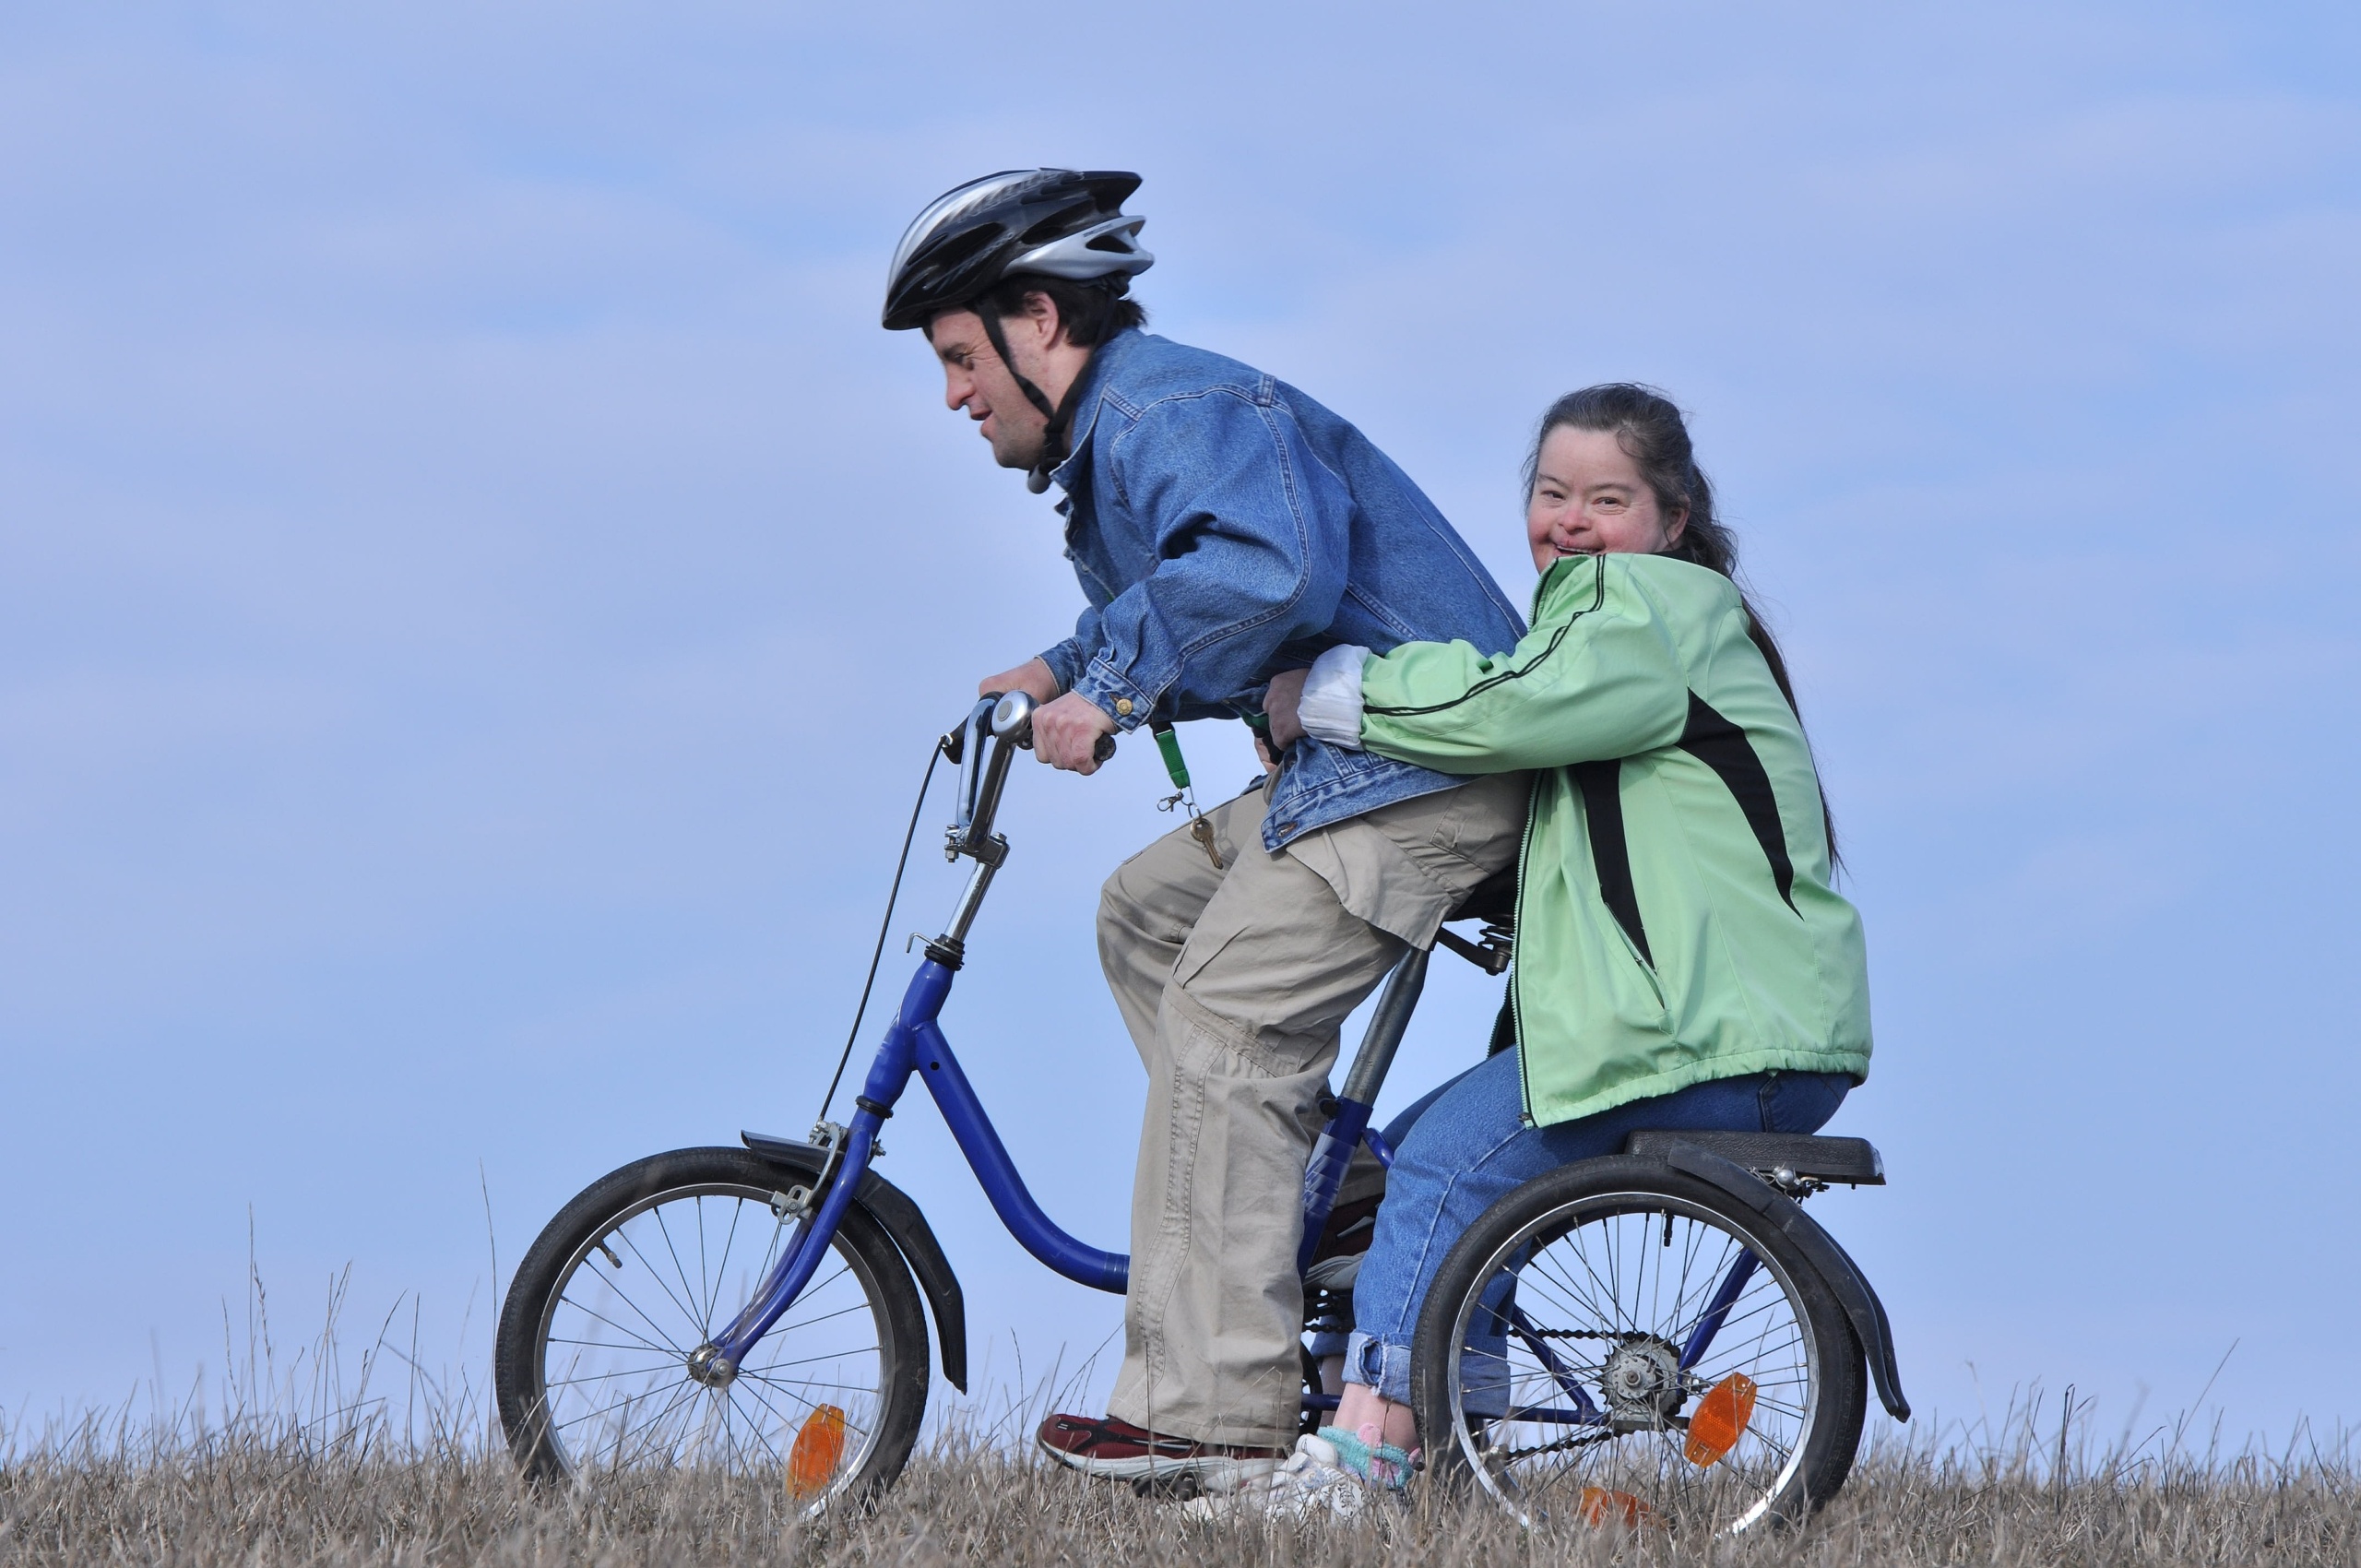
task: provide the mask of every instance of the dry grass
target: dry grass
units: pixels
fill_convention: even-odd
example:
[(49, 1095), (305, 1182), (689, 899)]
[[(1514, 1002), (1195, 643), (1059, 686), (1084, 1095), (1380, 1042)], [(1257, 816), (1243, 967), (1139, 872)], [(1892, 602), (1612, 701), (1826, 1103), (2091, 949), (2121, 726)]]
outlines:
[[(349, 1381), (337, 1348), (338, 1280), (322, 1336), (284, 1362), (273, 1351), (259, 1279), (254, 1281), (243, 1354), (224, 1324), (229, 1378), (209, 1412), (201, 1396), (138, 1420), (128, 1408), (30, 1432), (0, 1411), (0, 1564), (343, 1565), (741, 1564), (1061, 1565), (1412, 1563), (1494, 1568), (1548, 1563), (1917, 1565), (2361, 1564), (2361, 1496), (2348, 1443), (2299, 1439), (2279, 1453), (2197, 1451), (2185, 1420), (2093, 1454), (2074, 1399), (2014, 1401), (1997, 1421), (1947, 1430), (1923, 1418), (1904, 1443), (1874, 1415), (1870, 1448), (1837, 1501), (1806, 1527), (1721, 1540), (1572, 1526), (1525, 1532), (1487, 1503), (1425, 1496), (1376, 1520), (1323, 1526), (1190, 1524), (1164, 1506), (1036, 1461), (1015, 1438), (1080, 1386), (1050, 1379), (988, 1428), (955, 1426), (941, 1433), (873, 1511), (804, 1519), (775, 1481), (682, 1475), (552, 1497), (528, 1492), (492, 1443), (480, 1388), (428, 1378), (390, 1337), (391, 1315)], [(371, 1392), (386, 1367), (403, 1364), (398, 1393)]]
[(1719, 1542), (1578, 1528), (1525, 1534), (1485, 1506), (1429, 1503), (1377, 1524), (1320, 1528), (1193, 1526), (1120, 1488), (1094, 1485), (997, 1449), (941, 1441), (869, 1516), (801, 1520), (775, 1484), (677, 1478), (634, 1491), (535, 1499), (498, 1458), (453, 1447), (393, 1457), (365, 1431), (320, 1443), (295, 1427), (162, 1441), (88, 1427), (20, 1451), (0, 1472), (0, 1560), (21, 1564), (538, 1564), (565, 1562), (893, 1564), (1352, 1563), (1385, 1559), (1437, 1564), (1681, 1563), (2351, 1564), (2361, 1561), (2361, 1502), (2343, 1460), (2144, 1461), (2080, 1469), (2060, 1479), (2036, 1474), (2031, 1441), (1980, 1454), (1893, 1449), (1866, 1461), (1837, 1502), (1809, 1528)]

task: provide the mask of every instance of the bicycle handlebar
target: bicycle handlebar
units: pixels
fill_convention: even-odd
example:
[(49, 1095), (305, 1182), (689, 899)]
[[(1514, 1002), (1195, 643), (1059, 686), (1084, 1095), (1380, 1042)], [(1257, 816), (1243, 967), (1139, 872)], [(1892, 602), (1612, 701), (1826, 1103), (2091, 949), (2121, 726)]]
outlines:
[[(999, 695), (991, 712), (991, 726), (995, 736), (1030, 750), (1031, 743), (1031, 720), (1039, 705), (1029, 694), (1020, 691)], [(1094, 745), (1094, 762), (1102, 765), (1115, 754), (1118, 743), (1112, 735), (1101, 735)]]
[[(1031, 723), (1038, 704), (1027, 692), (985, 693), (964, 721), (943, 738), (944, 753), (962, 766), (956, 820), (950, 830), (948, 849), (955, 856), (964, 853), (980, 858), (991, 836), (993, 820), (1014, 748), (1031, 749)], [(1110, 735), (1099, 737), (1094, 748), (1094, 761), (1102, 765), (1116, 754), (1116, 740)], [(994, 741), (987, 758), (986, 736)]]

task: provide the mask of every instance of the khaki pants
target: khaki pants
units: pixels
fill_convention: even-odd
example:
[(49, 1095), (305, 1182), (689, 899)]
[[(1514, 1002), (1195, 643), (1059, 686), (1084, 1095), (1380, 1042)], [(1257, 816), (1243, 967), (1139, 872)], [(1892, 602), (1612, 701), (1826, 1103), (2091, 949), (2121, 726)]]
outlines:
[(1261, 844), (1264, 793), (1258, 790), (1209, 813), (1226, 869), (1218, 872), (1188, 832), (1176, 828), (1122, 864), (1105, 884), (1097, 926), (1103, 968), (1150, 1077), (1133, 1195), (1125, 1357), (1109, 1405), (1117, 1419), (1201, 1442), (1275, 1448), (1291, 1444), (1299, 1415), (1302, 1295), (1296, 1263), (1301, 1230), (1301, 1185), (1343, 1021), (1407, 948), (1430, 944), (1443, 915), (1486, 877), (1514, 860), (1526, 814), (1528, 775), (1485, 778), (1307, 834), (1275, 855)]

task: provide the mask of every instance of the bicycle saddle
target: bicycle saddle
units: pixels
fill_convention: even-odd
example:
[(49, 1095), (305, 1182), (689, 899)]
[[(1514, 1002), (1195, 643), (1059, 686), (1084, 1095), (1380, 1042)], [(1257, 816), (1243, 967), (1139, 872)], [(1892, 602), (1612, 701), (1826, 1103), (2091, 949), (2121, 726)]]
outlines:
[(1504, 927), (1513, 925), (1515, 909), (1516, 866), (1513, 863), (1492, 874), (1476, 887), (1445, 918), (1446, 922), (1473, 920)]
[(1621, 1151), (1626, 1155), (1661, 1159), (1674, 1143), (1688, 1143), (1759, 1174), (1783, 1170), (1805, 1179), (1853, 1185), (1885, 1185), (1881, 1158), (1872, 1145), (1861, 1138), (1720, 1131), (1641, 1130), (1628, 1134)]

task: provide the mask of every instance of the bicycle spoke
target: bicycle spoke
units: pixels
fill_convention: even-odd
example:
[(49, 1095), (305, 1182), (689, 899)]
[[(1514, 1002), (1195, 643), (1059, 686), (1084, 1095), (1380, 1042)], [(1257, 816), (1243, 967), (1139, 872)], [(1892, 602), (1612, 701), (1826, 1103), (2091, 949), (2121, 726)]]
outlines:
[[(552, 1431), (562, 1431), (565, 1428), (628, 1406), (642, 1399), (653, 1396), (646, 1395), (625, 1395), (620, 1399), (599, 1410), (591, 1411), (564, 1421), (552, 1423)], [(675, 1391), (667, 1406), (666, 1413), (682, 1400), (697, 1391), (698, 1385), (683, 1377), (682, 1389)]]
[(852, 1305), (813, 1318), (800, 1320), (794, 1324), (776, 1325), (770, 1333), (783, 1335), (794, 1331), (808, 1328), (817, 1324), (868, 1310), (867, 1301), (860, 1301)]
[[(587, 1261), (582, 1268), (577, 1269), (574, 1277), (578, 1279), (586, 1270), (603, 1289), (626, 1306), (654, 1333), (662, 1338), (668, 1348), (685, 1353), (672, 1339), (670, 1336), (621, 1283), (617, 1277), (599, 1274)], [(570, 1298), (573, 1281), (569, 1280), (561, 1301), (610, 1324), (620, 1332), (632, 1333), (625, 1326), (600, 1316), (595, 1310)], [(627, 1238), (623, 1238), (626, 1247), (633, 1245)], [(620, 1239), (623, 1233), (619, 1230), (615, 1234)]]
[[(772, 1465), (784, 1467), (785, 1460), (765, 1434), (763, 1424), (750, 1417), (744, 1417), (753, 1435), (766, 1452)], [(784, 1427), (789, 1423), (756, 1390), (743, 1389), (750, 1396)], [(738, 1409), (737, 1402), (742, 1384), (732, 1384), (726, 1392), (726, 1406), (732, 1410)]]
[[(1547, 1243), (1504, 1243), (1489, 1279), (1453, 1286), (1471, 1292), (1461, 1311), (1464, 1390), (1507, 1401), (1502, 1415), (1459, 1417), (1475, 1447), (1465, 1449), (1491, 1490), (1534, 1503), (1595, 1486), (1640, 1497), (1659, 1511), (1703, 1505), (1726, 1517), (1752, 1515), (1792, 1477), (1810, 1420), (1814, 1373), (1797, 1301), (1743, 1235), (1682, 1204), (1625, 1203), (1552, 1229), (1536, 1220)], [(1691, 1463), (1683, 1408), (1738, 1371), (1753, 1384), (1753, 1400), (1737, 1448), (1712, 1466)], [(1651, 1357), (1671, 1376), (1670, 1359), (1686, 1346), (1738, 1266), (1751, 1275), (1720, 1313), (1708, 1351), (1659, 1394), (1647, 1393), (1646, 1372), (1617, 1406), (1607, 1372), (1619, 1355)], [(1592, 1393), (1624, 1429), (1576, 1424), (1568, 1380)], [(1489, 1317), (1515, 1301), (1522, 1314), (1513, 1326)], [(1502, 1278), (1514, 1280), (1501, 1302), (1493, 1300)]]
[(749, 1378), (785, 1393), (792, 1393), (797, 1389), (806, 1388), (833, 1390), (860, 1396), (873, 1395), (876, 1391), (872, 1386), (843, 1384), (815, 1379), (799, 1379), (790, 1384), (783, 1380), (765, 1377), (755, 1373), (742, 1373), (742, 1377)]
[(837, 1361), (851, 1356), (881, 1353), (882, 1347), (873, 1344), (847, 1352), (824, 1352), (763, 1363), (760, 1370), (765, 1372), (776, 1372), (790, 1367), (825, 1361)]
[[(671, 1288), (661, 1277), (660, 1270), (647, 1259), (636, 1242), (623, 1227), (612, 1233), (632, 1252), (650, 1278), (668, 1298), (684, 1319), (694, 1323), (695, 1315), (694, 1310), (673, 1294)], [(662, 1223), (660, 1214), (657, 1222), (661, 1232)], [(670, 1241), (668, 1234), (665, 1241), (669, 1249)]]
[(1611, 1324), (1616, 1316), (1612, 1311), (1601, 1308), (1588, 1289), (1555, 1265), (1555, 1260), (1536, 1256), (1519, 1276), (1520, 1289), (1536, 1285), (1572, 1314), (1585, 1317), (1596, 1323)]
[[(682, 1353), (662, 1347), (651, 1345), (643, 1340), (638, 1343), (646, 1348), (620, 1346), (609, 1341), (581, 1339), (552, 1335), (547, 1342), (552, 1344), (567, 1344), (604, 1350), (611, 1354), (641, 1354), (657, 1356), (663, 1361), (681, 1363), (684, 1359)], [(577, 1309), (587, 1313), (587, 1309)]]
[[(797, 1424), (797, 1419), (778, 1409), (759, 1388), (751, 1386), (744, 1379), (731, 1385), (730, 1393), (733, 1396), (742, 1392), (758, 1403), (782, 1429), (793, 1429)], [(809, 1410), (817, 1410), (817, 1404), (809, 1400), (798, 1400)], [(795, 1398), (789, 1390), (775, 1390)], [(846, 1422), (848, 1430), (853, 1430), (853, 1424), (848, 1418)]]
[[(699, 1322), (703, 1337), (710, 1339), (712, 1287), (714, 1282), (707, 1248), (707, 1229), (704, 1220), (704, 1199), (702, 1194), (696, 1198), (697, 1226), (697, 1248), (699, 1259), (699, 1283), (707, 1288), (699, 1297)], [(733, 1230), (736, 1213), (744, 1206), (733, 1203), (731, 1209)]]
[(598, 1248), (624, 1260), (618, 1279), (587, 1253), (562, 1281), (537, 1341), (542, 1361), (535, 1385), (553, 1452), (564, 1467), (617, 1475), (710, 1466), (728, 1471), (782, 1470), (789, 1441), (823, 1401), (835, 1404), (861, 1455), (884, 1440), (879, 1422), (896, 1422), (883, 1316), (874, 1284), (841, 1237), (799, 1295), (798, 1311), (774, 1324), (730, 1381), (709, 1387), (688, 1375), (687, 1334), (705, 1341), (734, 1291), (750, 1299), (775, 1270), (795, 1229), (781, 1224), (748, 1229), (758, 1193), (719, 1185), (678, 1192), (630, 1207), (599, 1232)]
[[(699, 1314), (697, 1307), (690, 1303), (701, 1300), (701, 1292), (692, 1286), (662, 1209), (660, 1206), (647, 1212), (656, 1222), (681, 1284), (683, 1297), (680, 1303), (683, 1315), (698, 1324), (701, 1340), (708, 1336), (709, 1324)], [(702, 1206), (705, 1195), (700, 1194), (690, 1198), (702, 1243)]]
[[(658, 1367), (627, 1368), (575, 1377), (557, 1378), (545, 1380), (545, 1386), (552, 1389), (568, 1386), (577, 1386), (623, 1377), (647, 1377), (658, 1372)], [(680, 1375), (686, 1375), (683, 1370)]]
[[(769, 1334), (785, 1334), (796, 1331), (845, 1312), (863, 1310), (867, 1305), (865, 1298), (850, 1307), (834, 1311), (818, 1318), (785, 1320), (774, 1325)], [(808, 1283), (799, 1294), (795, 1305), (808, 1306), (823, 1293), (826, 1286), (849, 1274), (849, 1268), (840, 1265), (835, 1272), (823, 1279)]]
[[(668, 1341), (659, 1345), (624, 1325), (617, 1323), (593, 1309), (566, 1296), (561, 1296), (560, 1302), (614, 1329), (651, 1350), (684, 1357), (688, 1353)], [(612, 1292), (634, 1310), (651, 1328), (660, 1335), (663, 1331), (622, 1291)]]
[(719, 1295), (728, 1276), (729, 1262), (732, 1253), (739, 1224), (748, 1206), (742, 1202), (733, 1206), (729, 1230), (725, 1237), (720, 1262), (710, 1277), (711, 1289), (704, 1308), (709, 1338), (711, 1323), (718, 1307)]

